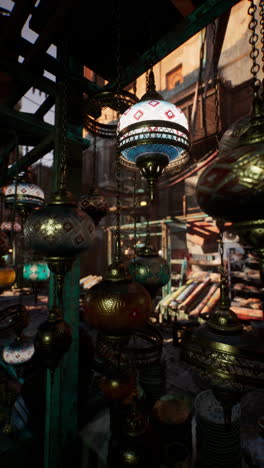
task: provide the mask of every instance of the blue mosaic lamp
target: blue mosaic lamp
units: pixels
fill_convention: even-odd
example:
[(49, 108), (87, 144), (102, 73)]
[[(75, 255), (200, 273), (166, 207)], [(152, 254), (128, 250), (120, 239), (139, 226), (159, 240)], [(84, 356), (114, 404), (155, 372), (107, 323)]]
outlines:
[(50, 270), (47, 263), (45, 262), (35, 262), (31, 263), (28, 263), (24, 265), (23, 270), (23, 278), (30, 281), (34, 282), (43, 281), (47, 281), (49, 278), (50, 274)]
[(159, 176), (166, 170), (173, 168), (174, 172), (179, 172), (188, 163), (190, 152), (190, 139), (187, 120), (182, 110), (177, 107), (172, 103), (163, 100), (162, 96), (156, 91), (153, 71), (151, 69), (148, 79), (147, 91), (140, 101), (126, 110), (119, 119), (118, 128), (119, 148), (121, 155), (121, 164), (128, 168), (133, 169), (139, 168), (142, 175), (147, 179), (150, 191), (151, 200), (153, 200), (156, 182)]

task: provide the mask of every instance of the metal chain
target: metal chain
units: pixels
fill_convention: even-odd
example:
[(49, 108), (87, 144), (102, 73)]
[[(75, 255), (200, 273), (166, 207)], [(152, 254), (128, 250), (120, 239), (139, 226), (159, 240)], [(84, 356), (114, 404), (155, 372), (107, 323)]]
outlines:
[(213, 82), (215, 91), (214, 95), (215, 105), (215, 122), (216, 140), (217, 148), (219, 147), (219, 143), (220, 121), (220, 116), (219, 95), (219, 86), (218, 73), (218, 69), (217, 64), (215, 58), (216, 34), (216, 20), (214, 20), (212, 24), (213, 32), (213, 49), (214, 53), (213, 62)]
[(250, 57), (252, 61), (251, 72), (253, 78), (252, 81), (253, 92), (255, 99), (258, 95), (260, 85), (260, 81), (257, 76), (261, 66), (257, 63), (257, 59), (259, 55), (259, 51), (256, 45), (258, 40), (258, 36), (256, 32), (256, 29), (258, 22), (256, 18), (256, 13), (257, 7), (254, 2), (254, 0), (249, 0), (250, 4), (248, 9), (248, 13), (251, 18), (248, 27), (251, 32), (251, 37), (250, 35), (249, 41), (251, 48)]
[[(96, 130), (94, 134), (93, 147), (93, 173), (92, 184), (92, 188), (94, 189), (96, 185), (97, 173), (97, 139)], [(94, 73), (94, 82), (96, 85), (97, 81), (97, 75), (98, 74)], [(97, 120), (98, 119), (95, 119), (95, 123)]]
[[(116, 184), (117, 188), (116, 203), (116, 245), (115, 260), (119, 263), (121, 256), (121, 232), (120, 228), (121, 208), (120, 196), (121, 190), (121, 166), (119, 145), (118, 138), (118, 134), (116, 134)], [(117, 90), (117, 121), (119, 121), (120, 113), (120, 101), (119, 97), (120, 91), (121, 67), (121, 33), (120, 29), (121, 23), (120, 0), (116, 0), (115, 16), (116, 20), (116, 60), (117, 82), (116, 88)]]
[(67, 161), (67, 108), (67, 96), (68, 90), (67, 75), (67, 49), (65, 41), (62, 46), (62, 63), (63, 73), (61, 85), (60, 104), (60, 112), (61, 110), (60, 119), (61, 123), (60, 127), (61, 129), (61, 135), (59, 147), (59, 156), (60, 160), (59, 165), (59, 189), (66, 189)]
[(149, 209), (147, 210), (146, 221), (147, 222), (146, 227), (146, 236), (145, 245), (151, 244), (150, 243), (150, 233), (151, 235), (150, 226), (150, 211), (151, 203), (150, 190), (148, 184), (147, 187), (147, 193), (148, 207)]
[[(264, 75), (264, 0), (260, 0), (259, 3), (259, 11), (261, 19), (260, 20), (261, 29), (260, 30), (261, 40), (262, 48), (261, 46), (262, 60), (262, 71)], [(264, 96), (264, 78), (262, 81), (262, 99)]]
[(136, 210), (136, 193), (137, 179), (137, 175), (136, 171), (134, 175), (133, 192), (133, 208), (134, 214), (134, 237), (134, 250), (136, 250), (137, 236), (137, 227)]

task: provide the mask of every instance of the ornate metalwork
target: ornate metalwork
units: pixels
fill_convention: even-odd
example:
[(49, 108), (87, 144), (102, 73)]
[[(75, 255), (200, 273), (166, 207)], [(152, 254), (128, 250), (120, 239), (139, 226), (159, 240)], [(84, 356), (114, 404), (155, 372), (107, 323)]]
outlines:
[(64, 353), (66, 353), (70, 347), (72, 340), (72, 334), (70, 326), (63, 319), (60, 311), (56, 306), (50, 310), (48, 320), (39, 326), (35, 341), (36, 352), (45, 366), (54, 372), (60, 361)]
[(115, 110), (118, 110), (123, 113), (131, 106), (139, 101), (135, 95), (124, 90), (120, 90), (118, 94), (114, 91), (106, 91), (106, 90), (98, 93), (86, 102), (84, 110), (86, 113), (84, 117), (84, 126), (88, 132), (94, 135), (98, 136), (102, 138), (115, 138), (117, 129), (117, 124), (104, 124), (93, 118), (89, 114), (89, 112), (94, 112), (95, 108), (97, 111), (97, 117), (102, 109), (109, 107)]

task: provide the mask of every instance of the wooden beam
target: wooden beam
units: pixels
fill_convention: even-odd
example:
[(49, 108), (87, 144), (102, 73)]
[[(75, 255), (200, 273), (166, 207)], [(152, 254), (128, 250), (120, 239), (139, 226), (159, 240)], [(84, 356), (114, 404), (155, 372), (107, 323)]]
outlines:
[(172, 3), (181, 14), (185, 17), (189, 15), (195, 10), (195, 6), (191, 0), (171, 0)]
[(7, 171), (0, 179), (0, 186), (3, 186), (7, 180), (13, 177), (18, 173), (24, 170), (37, 161), (50, 151), (51, 151), (54, 145), (54, 133), (50, 133), (47, 137), (42, 140), (37, 146), (30, 151), (23, 157), (19, 159), (17, 163), (13, 164)]
[[(17, 62), (19, 61), (7, 59), (0, 54), (0, 69), (11, 74), (15, 79), (19, 83), (27, 83), (28, 90), (31, 86), (55, 97), (57, 90), (57, 85), (51, 80), (41, 75), (36, 71), (33, 72), (32, 69), (28, 65)], [(6, 102), (7, 105), (11, 104), (15, 100), (12, 95)], [(20, 97), (24, 96), (22, 94)]]
[(53, 106), (55, 102), (55, 100), (53, 96), (48, 96), (45, 101), (41, 104), (35, 113), (35, 117), (42, 119)]
[[(207, 0), (198, 7), (187, 17), (179, 23), (157, 42), (148, 50), (144, 53), (128, 67), (121, 71), (121, 73), (119, 85), (123, 88), (140, 76), (150, 68), (152, 62), (154, 65), (172, 52), (219, 16), (221, 15), (241, 0)], [(113, 79), (105, 88), (108, 89), (114, 89), (117, 85), (117, 80)]]
[(14, 5), (10, 15), (7, 19), (4, 27), (3, 25), (0, 35), (0, 49), (5, 49), (8, 43), (10, 48), (10, 43), (14, 42), (20, 34), (22, 28), (33, 8), (36, 0), (21, 0)]
[[(0, 123), (2, 128), (15, 128), (18, 136), (18, 141), (20, 145), (34, 146), (50, 134), (54, 132), (54, 126), (37, 118), (33, 114), (22, 112), (16, 110), (0, 104)], [(88, 148), (90, 144), (89, 140), (85, 139), (69, 129), (68, 134), (69, 143), (72, 143), (78, 145), (83, 149)]]

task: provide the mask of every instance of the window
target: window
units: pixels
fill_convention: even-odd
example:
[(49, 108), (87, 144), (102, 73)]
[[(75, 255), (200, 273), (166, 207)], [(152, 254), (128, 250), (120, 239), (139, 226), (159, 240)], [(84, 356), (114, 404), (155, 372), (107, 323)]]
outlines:
[(166, 74), (166, 89), (169, 90), (173, 89), (179, 84), (183, 82), (182, 64), (180, 64), (172, 70)]

